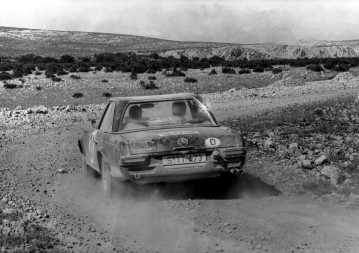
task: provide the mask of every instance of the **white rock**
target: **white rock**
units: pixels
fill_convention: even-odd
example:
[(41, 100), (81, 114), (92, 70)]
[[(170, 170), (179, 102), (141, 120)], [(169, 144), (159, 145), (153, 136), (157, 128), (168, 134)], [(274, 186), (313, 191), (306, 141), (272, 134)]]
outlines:
[(317, 159), (315, 160), (314, 164), (316, 165), (320, 165), (327, 161), (327, 157), (324, 155), (321, 156)]
[(321, 174), (329, 178), (331, 182), (333, 185), (337, 185), (338, 183), (339, 178), (340, 174), (340, 170), (337, 166), (329, 165), (331, 166), (326, 166), (321, 170)]

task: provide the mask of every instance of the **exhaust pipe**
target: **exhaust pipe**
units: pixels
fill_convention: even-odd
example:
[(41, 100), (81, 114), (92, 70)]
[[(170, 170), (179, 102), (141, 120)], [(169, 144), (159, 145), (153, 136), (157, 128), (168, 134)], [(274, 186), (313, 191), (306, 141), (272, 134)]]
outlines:
[(228, 171), (233, 175), (243, 174), (244, 172), (244, 170), (242, 169), (233, 168)]

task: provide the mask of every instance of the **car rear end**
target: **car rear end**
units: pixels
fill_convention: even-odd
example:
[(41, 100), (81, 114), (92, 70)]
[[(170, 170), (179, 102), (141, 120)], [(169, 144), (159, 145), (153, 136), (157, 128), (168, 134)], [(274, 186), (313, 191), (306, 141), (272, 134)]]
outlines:
[(243, 167), (245, 163), (246, 150), (242, 138), (231, 133), (227, 128), (221, 127), (201, 127), (199, 128), (186, 128), (178, 130), (167, 130), (147, 131), (124, 134), (124, 138), (132, 141), (122, 141), (119, 148), (120, 154), (119, 163), (121, 174), (131, 181), (138, 183), (169, 182), (174, 182), (205, 178), (216, 177), (226, 173), (238, 174), (243, 172)]

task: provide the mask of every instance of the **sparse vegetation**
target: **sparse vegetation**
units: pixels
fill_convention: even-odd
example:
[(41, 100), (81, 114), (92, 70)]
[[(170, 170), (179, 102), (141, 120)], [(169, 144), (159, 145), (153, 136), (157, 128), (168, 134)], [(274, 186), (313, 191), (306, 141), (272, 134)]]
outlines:
[(185, 83), (194, 83), (198, 82), (198, 80), (194, 78), (186, 77), (184, 80)]
[(225, 74), (236, 74), (236, 72), (233, 68), (227, 67), (223, 67), (222, 69), (222, 73)]
[(280, 68), (273, 68), (272, 71), (273, 74), (278, 74), (282, 72), (283, 70)]
[(78, 93), (75, 93), (71, 96), (74, 98), (82, 98), (83, 97), (83, 93), (82, 93), (76, 92)]
[(54, 77), (50, 79), (54, 82), (58, 82), (62, 81), (62, 79), (58, 77)]
[(213, 68), (212, 68), (209, 74), (209, 75), (213, 75), (217, 74), (216, 70)]
[(75, 75), (71, 74), (73, 75), (70, 75), (70, 79), (71, 78), (75, 80), (79, 80), (82, 78), (79, 76)]
[(107, 92), (103, 92), (103, 97), (109, 98), (112, 97), (112, 93)]
[(41, 89), (42, 91), (42, 87), (40, 86), (36, 86), (36, 90), (40, 91)]
[(102, 79), (101, 82), (106, 83), (110, 82), (106, 79)]
[(19, 87), (16, 85), (16, 84), (4, 82), (3, 87), (7, 89), (15, 89)]
[(240, 69), (238, 72), (238, 74), (247, 74), (251, 73), (251, 70), (249, 69)]
[(148, 90), (150, 90), (159, 89), (158, 85), (157, 87), (156, 84), (152, 81), (148, 82), (150, 83), (145, 83), (144, 81), (140, 81), (140, 85), (143, 89)]

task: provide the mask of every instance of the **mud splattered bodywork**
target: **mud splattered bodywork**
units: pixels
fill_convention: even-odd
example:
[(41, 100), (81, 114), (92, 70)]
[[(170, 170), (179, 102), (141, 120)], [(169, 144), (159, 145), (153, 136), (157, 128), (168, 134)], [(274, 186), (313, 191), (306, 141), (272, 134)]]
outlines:
[(110, 101), (96, 129), (84, 130), (79, 144), (86, 166), (100, 173), (103, 171), (102, 165), (104, 159), (108, 165), (111, 178), (122, 180), (130, 180), (137, 183), (180, 181), (220, 176), (225, 173), (236, 174), (242, 172), (245, 161), (246, 152), (241, 134), (235, 133), (230, 129), (219, 125), (213, 115), (203, 103), (202, 98), (198, 95), (183, 93), (185, 94), (115, 98)]

